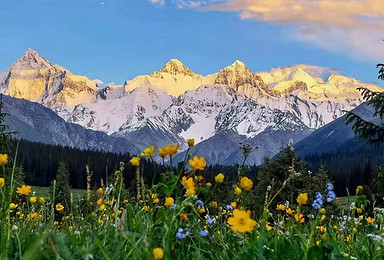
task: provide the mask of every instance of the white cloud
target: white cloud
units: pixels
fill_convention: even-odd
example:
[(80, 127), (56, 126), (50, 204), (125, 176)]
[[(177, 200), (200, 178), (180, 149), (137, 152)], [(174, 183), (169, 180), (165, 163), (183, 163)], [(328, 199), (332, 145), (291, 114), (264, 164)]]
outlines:
[(105, 5), (105, 2), (100, 2), (99, 1), (100, 5)]
[(198, 0), (173, 0), (173, 2), (176, 6), (176, 7), (180, 9), (184, 9), (199, 8), (207, 5), (207, 3), (206, 1)]
[(149, 0), (150, 3), (156, 5), (164, 6), (165, 4), (165, 0)]
[(100, 87), (104, 86), (104, 82), (102, 80), (98, 79), (93, 79), (95, 80), (91, 80), (98, 85)]
[(384, 44), (382, 40), (384, 37), (384, 0), (213, 0), (201, 1), (173, 0), (177, 7), (182, 8), (199, 8), (199, 10), (212, 11), (217, 11), (238, 12), (242, 19), (251, 19), (266, 22), (278, 26), (288, 26), (290, 33), (298, 40), (308, 42), (324, 49), (345, 53), (354, 58), (361, 59), (367, 59), (378, 61), (384, 58)]

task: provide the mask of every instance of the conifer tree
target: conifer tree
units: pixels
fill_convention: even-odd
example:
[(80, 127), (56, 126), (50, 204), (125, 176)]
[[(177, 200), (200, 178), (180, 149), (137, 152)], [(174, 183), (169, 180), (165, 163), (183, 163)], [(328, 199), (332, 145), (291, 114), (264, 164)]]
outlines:
[[(71, 190), (69, 180), (69, 171), (68, 167), (64, 162), (60, 162), (58, 169), (56, 178), (55, 199), (55, 204), (61, 203), (64, 207), (64, 212), (69, 212), (68, 210), (70, 209), (71, 203)], [(51, 193), (52, 191), (52, 185), (51, 187)]]
[[(359, 136), (359, 139), (367, 141), (367, 143), (372, 144), (378, 144), (384, 142), (384, 124), (376, 124), (366, 120), (352, 111), (348, 112), (347, 119), (347, 124), (353, 124), (352, 129), (354, 130), (355, 134)], [(363, 99), (370, 105), (372, 105), (375, 111), (373, 116), (379, 116), (381, 120), (384, 120), (384, 92), (380, 92), (372, 91), (366, 88), (358, 88), (362, 93)], [(384, 80), (384, 64), (378, 64), (376, 68), (380, 68), (379, 73), (378, 79)]]
[(0, 94), (0, 154), (9, 154), (11, 150), (10, 147), (10, 133), (8, 133), (8, 125), (5, 124), (5, 117), (9, 115), (9, 114), (4, 112), (3, 109), (3, 96), (4, 95)]

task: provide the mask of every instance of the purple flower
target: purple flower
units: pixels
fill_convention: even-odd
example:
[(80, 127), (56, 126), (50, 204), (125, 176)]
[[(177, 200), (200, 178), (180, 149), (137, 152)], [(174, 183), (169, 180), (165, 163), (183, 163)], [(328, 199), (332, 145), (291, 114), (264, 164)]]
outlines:
[(208, 236), (209, 233), (208, 230), (201, 230), (200, 232), (200, 236), (204, 237)]

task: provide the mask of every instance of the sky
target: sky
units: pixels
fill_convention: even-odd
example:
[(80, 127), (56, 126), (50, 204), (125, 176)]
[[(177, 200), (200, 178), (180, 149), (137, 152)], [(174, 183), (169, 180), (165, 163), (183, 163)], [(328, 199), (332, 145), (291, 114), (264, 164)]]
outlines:
[(62, 1), (40, 0), (0, 0), (0, 71), (5, 70), (30, 47), (54, 64), (58, 64), (79, 75), (85, 75), (92, 79), (99, 79), (106, 83), (122, 84), (126, 80), (161, 69), (166, 62), (173, 58), (177, 58), (196, 73), (205, 75), (214, 73), (240, 59), (254, 72), (267, 71), (273, 68), (299, 64), (306, 64), (322, 66), (337, 70), (344, 75), (384, 86), (377, 78), (376, 64), (384, 61), (384, 2), (380, 0), (207, 0), (68, 0)]

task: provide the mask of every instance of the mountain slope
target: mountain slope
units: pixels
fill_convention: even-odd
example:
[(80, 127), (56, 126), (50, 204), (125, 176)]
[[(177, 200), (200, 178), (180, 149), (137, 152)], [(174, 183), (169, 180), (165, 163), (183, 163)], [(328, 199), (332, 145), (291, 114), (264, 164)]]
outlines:
[(49, 109), (37, 103), (32, 102), (7, 96), (3, 96), (4, 108), (4, 112), (11, 114), (5, 118), (5, 124), (11, 128), (8, 130), (17, 132), (16, 137), (31, 141), (49, 144), (54, 144), (92, 150), (98, 150), (127, 153), (137, 153), (138, 151), (133, 144), (124, 138), (117, 138), (109, 136), (107, 134), (86, 129), (78, 125), (68, 123)]
[[(358, 140), (352, 129), (352, 125), (346, 125), (346, 116), (343, 116), (338, 119), (315, 131), (307, 137), (294, 145), (295, 150), (298, 155), (303, 156), (310, 154), (321, 154), (325, 152), (346, 150), (367, 147), (366, 141)], [(377, 124), (382, 124), (381, 120), (377, 117), (373, 117), (374, 112), (374, 108), (366, 103), (365, 102), (352, 111), (364, 119)]]

